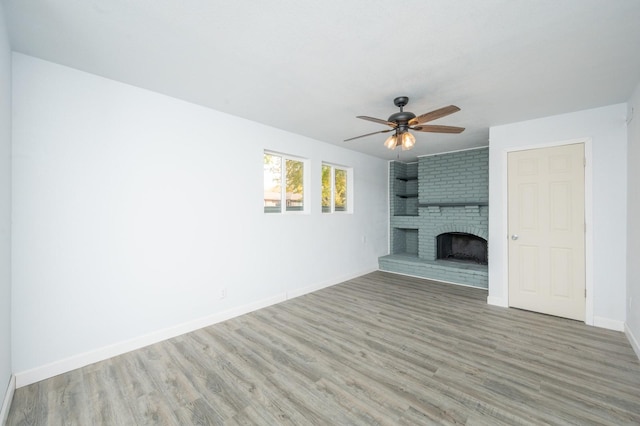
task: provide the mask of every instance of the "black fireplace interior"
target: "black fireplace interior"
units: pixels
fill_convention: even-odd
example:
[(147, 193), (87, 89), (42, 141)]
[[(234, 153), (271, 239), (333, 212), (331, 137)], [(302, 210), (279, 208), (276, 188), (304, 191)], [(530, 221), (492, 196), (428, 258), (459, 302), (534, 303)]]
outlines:
[(453, 232), (437, 235), (437, 259), (450, 260), (484, 265), (488, 264), (487, 241), (484, 239), (475, 235), (459, 232)]

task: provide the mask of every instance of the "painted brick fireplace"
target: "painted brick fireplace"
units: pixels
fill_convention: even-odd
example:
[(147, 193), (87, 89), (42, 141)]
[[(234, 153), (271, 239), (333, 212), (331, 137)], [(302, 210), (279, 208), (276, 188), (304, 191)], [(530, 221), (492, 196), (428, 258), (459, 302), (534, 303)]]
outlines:
[[(379, 258), (380, 269), (414, 276), (484, 288), (488, 286), (487, 278), (486, 245), (488, 237), (488, 148), (471, 150), (420, 157), (416, 163), (391, 162), (389, 172), (391, 241), (390, 254)], [(442, 260), (438, 258), (438, 235), (449, 234), (446, 244), (456, 248)]]

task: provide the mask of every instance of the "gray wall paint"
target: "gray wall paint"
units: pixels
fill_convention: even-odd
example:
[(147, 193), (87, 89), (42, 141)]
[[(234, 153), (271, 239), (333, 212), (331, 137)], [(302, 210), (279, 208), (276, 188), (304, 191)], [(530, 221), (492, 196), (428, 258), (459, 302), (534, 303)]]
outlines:
[(489, 189), (488, 183), (489, 175), (489, 169), (488, 148), (421, 157), (418, 164), (419, 178), (419, 203), (448, 202), (487, 202)]
[(12, 371), (11, 366), (11, 56), (4, 16), (3, 6), (0, 2), (0, 405), (2, 404)]

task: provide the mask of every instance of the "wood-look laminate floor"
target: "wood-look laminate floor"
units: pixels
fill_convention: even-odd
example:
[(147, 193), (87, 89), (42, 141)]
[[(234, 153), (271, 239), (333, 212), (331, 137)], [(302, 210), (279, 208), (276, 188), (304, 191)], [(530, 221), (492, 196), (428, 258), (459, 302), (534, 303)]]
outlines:
[(444, 424), (490, 425), (543, 424), (640, 424), (640, 363), (623, 333), (586, 326), (582, 323), (518, 310), (488, 306), (484, 290), (443, 284), (376, 271), (359, 278), (16, 390), (7, 425), (202, 425), (411, 425)]

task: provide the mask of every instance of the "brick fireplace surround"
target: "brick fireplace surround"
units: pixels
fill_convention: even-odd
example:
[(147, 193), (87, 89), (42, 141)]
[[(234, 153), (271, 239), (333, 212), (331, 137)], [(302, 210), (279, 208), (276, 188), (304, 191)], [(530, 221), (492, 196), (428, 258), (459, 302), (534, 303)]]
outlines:
[(381, 270), (483, 288), (487, 288), (488, 265), (469, 261), (437, 259), (437, 238), (440, 234), (453, 232), (470, 234), (488, 240), (488, 147), (472, 150), (422, 157), (415, 163), (391, 162), (389, 172), (391, 241), (390, 254), (379, 258), (379, 266)]

